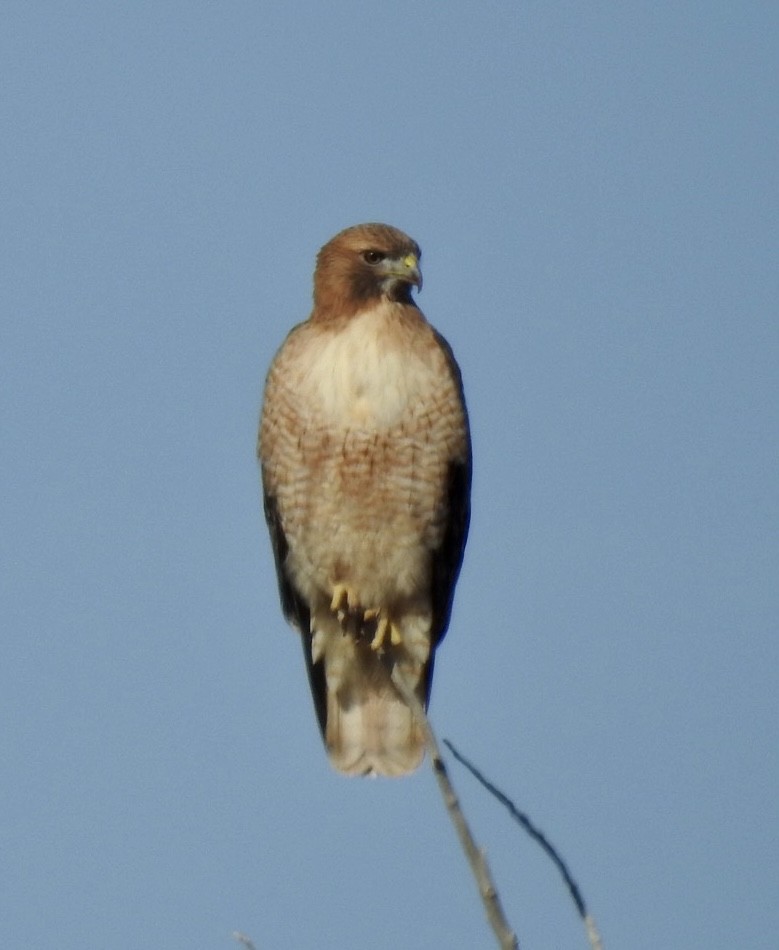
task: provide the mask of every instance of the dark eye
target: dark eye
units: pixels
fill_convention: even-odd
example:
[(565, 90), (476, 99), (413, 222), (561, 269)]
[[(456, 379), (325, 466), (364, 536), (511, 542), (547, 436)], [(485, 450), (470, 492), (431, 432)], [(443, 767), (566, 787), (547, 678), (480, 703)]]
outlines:
[(363, 258), (369, 265), (375, 265), (384, 260), (387, 255), (375, 250), (368, 250), (362, 253)]

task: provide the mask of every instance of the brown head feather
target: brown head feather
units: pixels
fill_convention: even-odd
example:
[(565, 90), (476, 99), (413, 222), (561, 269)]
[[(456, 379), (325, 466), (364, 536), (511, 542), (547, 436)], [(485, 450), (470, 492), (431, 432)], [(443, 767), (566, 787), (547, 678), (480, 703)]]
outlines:
[(421, 285), (420, 273), (415, 270), (406, 277), (389, 278), (382, 270), (382, 264), (370, 261), (371, 252), (381, 256), (381, 261), (402, 260), (411, 254), (418, 261), (421, 252), (417, 243), (400, 230), (384, 224), (370, 223), (347, 228), (332, 238), (319, 252), (314, 277), (314, 308), (312, 320), (329, 320), (353, 316), (382, 297), (412, 305), (410, 290), (412, 282)]

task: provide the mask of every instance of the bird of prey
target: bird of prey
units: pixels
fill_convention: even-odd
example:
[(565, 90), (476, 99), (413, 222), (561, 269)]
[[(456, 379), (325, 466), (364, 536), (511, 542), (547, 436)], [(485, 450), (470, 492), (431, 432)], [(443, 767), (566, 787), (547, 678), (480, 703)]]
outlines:
[(319, 250), (314, 277), (314, 307), (309, 319), (293, 328), (274, 358), (267, 377), (258, 443), (266, 517), (273, 547), (283, 613), (300, 633), (317, 717), (332, 767), (345, 774), (399, 776), (415, 770), (424, 756), (424, 737), (411, 711), (390, 679), (394, 664), (425, 707), (429, 699), (435, 651), (447, 629), (469, 525), (471, 470), (470, 435), (460, 372), (448, 343), (427, 321), (412, 299), (411, 287), (422, 288), (419, 245), (398, 229), (382, 224), (363, 224), (341, 231)]

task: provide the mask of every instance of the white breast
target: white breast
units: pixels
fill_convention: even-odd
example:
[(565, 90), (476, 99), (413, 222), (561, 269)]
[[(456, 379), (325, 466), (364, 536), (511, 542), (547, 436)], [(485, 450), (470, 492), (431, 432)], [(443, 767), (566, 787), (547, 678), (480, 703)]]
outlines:
[(318, 412), (324, 414), (338, 425), (383, 428), (394, 425), (407, 409), (431, 384), (431, 369), (410, 345), (402, 346), (396, 333), (389, 332), (389, 321), (393, 320), (392, 305), (385, 304), (368, 312), (355, 316), (339, 333), (325, 334), (318, 338), (315, 351), (310, 354), (310, 372), (302, 384), (304, 400), (313, 400)]

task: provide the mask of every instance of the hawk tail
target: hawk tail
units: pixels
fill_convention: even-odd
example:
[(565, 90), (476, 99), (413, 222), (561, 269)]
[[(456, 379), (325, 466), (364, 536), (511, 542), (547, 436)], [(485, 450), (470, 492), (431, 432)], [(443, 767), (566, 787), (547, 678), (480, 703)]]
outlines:
[[(386, 653), (380, 654), (371, 649), (369, 642), (345, 636), (340, 631), (336, 637), (329, 638), (317, 662), (308, 648), (310, 679), (325, 744), (332, 766), (341, 773), (354, 776), (376, 775), (399, 777), (414, 771), (421, 764), (425, 749), (423, 734), (412, 712), (391, 681), (391, 671), (395, 653), (404, 648), (389, 647)], [(421, 703), (426, 707), (432, 662), (432, 656), (427, 663), (416, 667), (417, 673), (412, 682)]]

